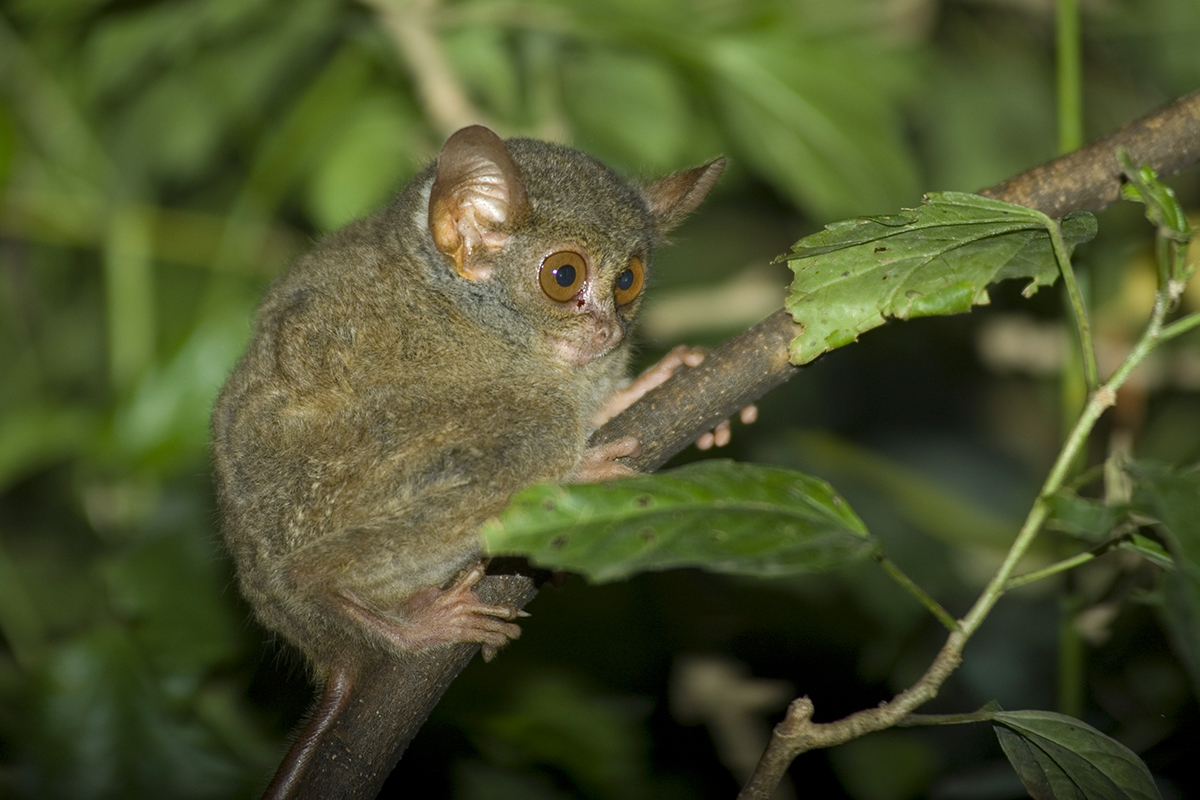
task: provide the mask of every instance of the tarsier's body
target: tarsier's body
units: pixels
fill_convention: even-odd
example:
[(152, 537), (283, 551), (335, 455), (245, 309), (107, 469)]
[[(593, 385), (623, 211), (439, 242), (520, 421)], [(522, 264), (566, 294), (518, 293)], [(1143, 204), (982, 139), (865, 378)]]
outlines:
[(448, 141), (437, 161), (379, 213), (324, 240), (273, 286), (258, 314), (253, 340), (221, 394), (214, 415), (214, 458), (227, 541), (237, 564), (241, 587), (262, 622), (302, 649), (322, 678), (374, 652), (404, 653), (453, 642), (480, 642), (488, 655), (517, 633), (514, 609), (485, 606), (476, 597), (479, 523), (502, 509), (513, 492), (536, 481), (606, 477), (618, 471), (613, 459), (637, 448), (632, 440), (598, 452), (585, 450), (589, 432), (619, 407), (628, 357), (628, 328), (639, 305), (644, 269), (661, 236), (702, 199), (724, 166), (720, 160), (638, 189), (580, 151), (530, 140), (501, 141), (485, 128), (463, 129)]

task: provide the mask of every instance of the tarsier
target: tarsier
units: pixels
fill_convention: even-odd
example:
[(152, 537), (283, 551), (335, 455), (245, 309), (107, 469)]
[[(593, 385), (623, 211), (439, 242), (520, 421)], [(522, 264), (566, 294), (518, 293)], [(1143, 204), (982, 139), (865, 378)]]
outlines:
[(213, 416), (213, 455), (225, 533), (242, 589), (260, 620), (306, 654), (320, 680), (382, 653), (403, 654), (451, 643), (480, 643), (487, 658), (518, 634), (517, 609), (483, 604), (472, 590), (483, 574), (477, 528), (501, 510), (514, 492), (537, 481), (596, 481), (629, 472), (616, 459), (639, 451), (636, 438), (588, 449), (588, 434), (678, 367), (699, 362), (699, 352), (680, 348), (631, 384), (626, 380), (631, 334), (655, 245), (705, 197), (725, 166), (722, 159), (637, 187), (579, 150), (529, 139), (502, 140), (486, 128), (474, 125), (451, 136), (435, 161), (381, 211), (326, 238), (274, 283), (257, 313), (252, 340), (219, 396)]

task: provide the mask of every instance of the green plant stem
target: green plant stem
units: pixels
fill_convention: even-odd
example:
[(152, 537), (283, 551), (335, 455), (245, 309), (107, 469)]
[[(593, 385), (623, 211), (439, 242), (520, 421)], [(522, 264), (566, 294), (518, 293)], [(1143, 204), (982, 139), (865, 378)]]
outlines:
[(1050, 512), (1049, 500), (1063, 485), (1070, 474), (1070, 467), (1084, 446), (1099, 417), (1115, 402), (1117, 390), (1160, 341), (1162, 334), (1162, 321), (1171, 303), (1165, 288), (1158, 293), (1150, 322), (1133, 349), (1105, 384), (1090, 395), (1004, 560), (975, 603), (950, 634), (924, 674), (909, 688), (876, 707), (860, 711), (831, 723), (816, 723), (811, 720), (816, 708), (808, 697), (800, 697), (792, 702), (783, 721), (776, 726), (765, 753), (738, 797), (742, 800), (759, 800), (769, 797), (789, 764), (799, 755), (810, 750), (835, 746), (863, 735), (897, 725), (917, 708), (935, 697), (943, 683), (960, 666), (965, 645), (1006, 590), (1017, 564), (1024, 558)]
[(1114, 549), (1130, 538), (1128, 534), (1115, 537), (1087, 551), (1054, 563), (1043, 568), (1012, 577), (1005, 585), (1005, 591), (1062, 573), (1095, 559)]
[(1083, 603), (1068, 575), (1068, 591), (1060, 597), (1059, 613), (1057, 703), (1059, 713), (1079, 718), (1083, 711), (1085, 683), (1086, 654), (1082, 635), (1076, 622)]
[(880, 553), (874, 556), (875, 559), (889, 575), (903, 588), (911, 594), (945, 626), (949, 631), (957, 630), (958, 624), (954, 617), (945, 610), (938, 602), (911, 579), (887, 556)]
[(1032, 571), (1010, 578), (1003, 588), (1006, 592), (1016, 588), (1069, 570), (1095, 559), (1098, 555), (1091, 550), (1054, 563), (1044, 568)]
[(1061, 235), (1061, 230), (1056, 222), (1051, 221), (1049, 230), (1052, 247), (1062, 275), (1065, 287), (1074, 315), (1079, 336), (1085, 383), (1089, 393), (1093, 393), (1099, 388), (1099, 378), (1095, 348), (1091, 332), (1088, 311), (1083, 292), (1071, 265), (1069, 254)]
[(1200, 312), (1194, 312), (1162, 328), (1159, 337), (1160, 341), (1167, 341), (1190, 331), (1200, 325)]
[(1092, 429), (1102, 413), (1115, 402), (1115, 387), (1110, 380), (1109, 385), (1092, 394), (1052, 468), (1026, 519), (1000, 567), (972, 608), (960, 622), (963, 631), (968, 636), (974, 633), (1003, 593), (1016, 566), (1026, 554), (1049, 514), (1049, 500), (1062, 486), (1069, 472), (1071, 464), (1084, 445)]
[(149, 230), (145, 217), (131, 207), (122, 206), (113, 212), (104, 246), (104, 266), (110, 376), (117, 391), (128, 391), (153, 360), (155, 343), (154, 279)]
[(1056, 39), (1058, 128), (1058, 142), (1060, 154), (1078, 149), (1083, 144), (1081, 42), (1078, 0), (1057, 0)]
[(989, 721), (993, 719), (996, 711), (991, 708), (985, 708), (975, 712), (959, 714), (921, 714), (915, 713), (909, 714), (896, 723), (896, 727), (913, 727), (939, 725), (976, 723)]

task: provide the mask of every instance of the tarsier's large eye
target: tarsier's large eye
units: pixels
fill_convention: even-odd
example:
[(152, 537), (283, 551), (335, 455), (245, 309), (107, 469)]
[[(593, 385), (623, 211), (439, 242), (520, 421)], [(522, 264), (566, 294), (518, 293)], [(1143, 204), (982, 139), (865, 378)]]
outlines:
[(634, 256), (630, 261), (626, 269), (617, 276), (616, 283), (616, 300), (619, 305), (624, 305), (635, 299), (640, 293), (644, 284), (644, 269), (642, 261)]
[(564, 302), (574, 297), (585, 283), (587, 275), (586, 265), (582, 256), (578, 253), (571, 251), (559, 251), (548, 256), (543, 260), (539, 273), (539, 282), (544, 293), (554, 301)]

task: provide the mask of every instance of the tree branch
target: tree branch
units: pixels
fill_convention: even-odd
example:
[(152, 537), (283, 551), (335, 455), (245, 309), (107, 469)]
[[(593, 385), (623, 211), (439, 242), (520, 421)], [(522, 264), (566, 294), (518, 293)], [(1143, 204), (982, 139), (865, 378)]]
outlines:
[[(438, 700), (478, 647), (439, 648), (404, 662), (383, 661), (359, 678), (351, 706), (328, 727), (290, 797), (366, 800), (374, 796)], [(799, 372), (787, 359), (788, 343), (802, 330), (783, 309), (713, 350), (699, 367), (682, 370), (597, 431), (591, 444), (601, 444), (631, 434), (643, 440), (643, 453), (629, 465), (643, 471), (654, 471), (700, 435)], [(1123, 146), (1136, 162), (1150, 165), (1161, 174), (1170, 174), (1200, 160), (1200, 95), (1197, 91), (1081, 149), (980, 192), (985, 195), (1035, 208), (1055, 217), (1073, 210), (1100, 210), (1118, 199), (1121, 177), (1114, 150)], [(830, 741), (833, 730), (811, 723), (811, 704), (804, 698), (795, 702), (782, 726), (789, 737), (803, 737), (815, 746), (830, 746), (858, 728), (874, 730), (881, 720), (898, 719), (933, 697), (962, 654), (959, 634), (954, 632), (922, 681), (884, 705), (851, 715)], [(479, 593), (489, 603), (523, 606), (537, 591), (529, 577), (493, 575), (480, 582)]]

